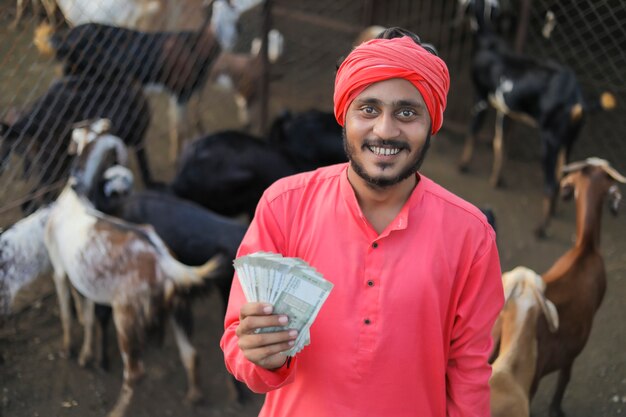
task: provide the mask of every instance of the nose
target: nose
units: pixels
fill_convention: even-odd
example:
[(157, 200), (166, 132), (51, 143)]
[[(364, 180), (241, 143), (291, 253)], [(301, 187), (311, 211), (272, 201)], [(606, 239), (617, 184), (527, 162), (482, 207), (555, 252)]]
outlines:
[(400, 133), (400, 130), (397, 124), (398, 122), (395, 118), (393, 114), (389, 112), (383, 112), (376, 120), (373, 129), (374, 134), (381, 139), (392, 139), (398, 137)]

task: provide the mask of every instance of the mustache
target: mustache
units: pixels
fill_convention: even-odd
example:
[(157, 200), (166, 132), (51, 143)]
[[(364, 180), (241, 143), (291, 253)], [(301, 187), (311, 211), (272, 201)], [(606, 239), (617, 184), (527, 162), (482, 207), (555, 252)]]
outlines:
[(398, 148), (402, 150), (408, 150), (410, 149), (407, 143), (403, 141), (396, 140), (390, 139), (391, 140), (373, 139), (365, 139), (363, 143), (362, 147), (369, 147), (373, 146), (382, 147), (391, 147)]

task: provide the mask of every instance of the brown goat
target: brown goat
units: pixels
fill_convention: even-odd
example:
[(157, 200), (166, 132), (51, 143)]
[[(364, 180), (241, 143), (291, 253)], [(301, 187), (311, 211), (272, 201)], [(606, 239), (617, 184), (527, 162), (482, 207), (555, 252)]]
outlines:
[(621, 195), (615, 182), (626, 183), (626, 178), (621, 175), (604, 160), (597, 158), (588, 158), (587, 160), (570, 164), (564, 167), (563, 171), (566, 175), (561, 182), (561, 192), (564, 198), (574, 195), (576, 200), (576, 231), (577, 237), (575, 245), (556, 261), (552, 267), (541, 276), (547, 285), (545, 293), (547, 298), (554, 303), (557, 308), (561, 326), (556, 333), (549, 333), (546, 321), (539, 318), (537, 333), (539, 347), (536, 371), (531, 394), (534, 394), (541, 378), (554, 371), (559, 371), (557, 386), (550, 407), (550, 417), (564, 417), (561, 405), (565, 390), (570, 379), (574, 361), (584, 348), (590, 335), (594, 316), (601, 304), (606, 290), (606, 275), (604, 261), (600, 252), (600, 239), (602, 208), (605, 198), (608, 196), (612, 213), (616, 215)]

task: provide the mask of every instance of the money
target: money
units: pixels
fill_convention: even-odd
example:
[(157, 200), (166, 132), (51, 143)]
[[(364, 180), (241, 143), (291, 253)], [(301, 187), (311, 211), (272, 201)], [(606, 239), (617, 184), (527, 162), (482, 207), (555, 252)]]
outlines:
[(322, 275), (311, 266), (300, 258), (284, 257), (279, 254), (268, 252), (257, 252), (235, 259), (233, 263), (239, 279), (244, 294), (248, 302), (266, 302), (273, 305), (275, 314), (283, 314), (289, 317), (289, 326), (265, 328), (259, 330), (263, 332), (274, 332), (289, 329), (294, 329), (298, 331), (298, 335), (292, 348), (284, 353), (292, 357), (310, 343), (310, 328), (333, 287), (332, 283), (324, 279)]

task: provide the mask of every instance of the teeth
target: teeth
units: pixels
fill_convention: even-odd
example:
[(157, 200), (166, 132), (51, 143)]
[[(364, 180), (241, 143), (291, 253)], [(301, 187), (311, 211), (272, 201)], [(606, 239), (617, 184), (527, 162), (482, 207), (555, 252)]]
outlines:
[(391, 148), (377, 147), (374, 146), (370, 147), (370, 150), (377, 155), (382, 155), (386, 156), (395, 155), (399, 153), (401, 149), (397, 148)]

